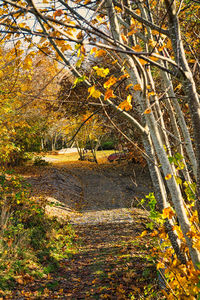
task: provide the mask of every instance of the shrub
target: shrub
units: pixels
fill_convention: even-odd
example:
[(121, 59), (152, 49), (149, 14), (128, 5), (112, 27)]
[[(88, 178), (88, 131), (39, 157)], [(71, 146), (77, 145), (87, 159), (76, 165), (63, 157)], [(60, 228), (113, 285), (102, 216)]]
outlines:
[(19, 279), (22, 280), (25, 276), (31, 278), (40, 278), (55, 270), (59, 265), (59, 261), (70, 256), (75, 250), (75, 244), (74, 242), (75, 234), (69, 223), (60, 223), (57, 219), (48, 217), (45, 213), (45, 207), (46, 203), (44, 199), (34, 199), (30, 197), (30, 188), (21, 176), (2, 171), (0, 174), (0, 290), (4, 289), (12, 288)]

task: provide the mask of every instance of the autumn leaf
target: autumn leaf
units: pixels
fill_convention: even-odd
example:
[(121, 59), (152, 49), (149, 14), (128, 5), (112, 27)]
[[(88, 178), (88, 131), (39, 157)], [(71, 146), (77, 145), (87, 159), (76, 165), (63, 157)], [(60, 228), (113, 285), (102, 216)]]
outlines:
[(77, 34), (76, 38), (78, 39), (82, 39), (83, 37), (84, 36), (82, 31), (81, 31)]
[(148, 93), (148, 97), (153, 96), (155, 96), (157, 94), (153, 91), (152, 91)]
[(149, 45), (152, 47), (156, 47), (157, 43), (156, 41), (150, 40), (149, 41)]
[(170, 180), (172, 177), (172, 175), (170, 173), (166, 175), (165, 178), (166, 180)]
[(117, 63), (119, 61), (117, 59), (112, 62), (113, 65)]
[(138, 84), (134, 85), (133, 89), (136, 91), (141, 91), (142, 89), (140, 85), (141, 84)]
[(96, 52), (95, 57), (100, 57), (106, 54), (106, 51), (102, 49), (101, 49), (97, 51)]
[(91, 54), (96, 53), (97, 49), (98, 48), (94, 47), (90, 50), (90, 54), (93, 55)]
[(151, 109), (149, 108), (147, 108), (144, 112), (144, 114), (150, 114), (151, 113)]
[(147, 231), (145, 231), (147, 230), (143, 231), (141, 235), (139, 236), (141, 237), (145, 237), (143, 236), (147, 235)]
[(101, 96), (101, 92), (100, 91), (95, 89), (95, 86), (91, 86), (93, 87), (88, 88), (88, 92), (90, 93), (88, 97), (89, 98), (90, 97), (99, 98)]
[(127, 111), (131, 109), (132, 109), (132, 105), (131, 102), (132, 96), (130, 95), (128, 95), (126, 100), (121, 103), (120, 103), (118, 107), (123, 110), (125, 109)]
[(55, 18), (62, 15), (63, 14), (63, 10), (61, 9), (59, 9), (55, 11), (54, 14), (54, 18)]
[(130, 84), (126, 86), (126, 90), (127, 90), (132, 86), (134, 85), (132, 84)]
[(135, 45), (137, 46), (133, 46), (132, 48), (134, 51), (141, 52), (143, 51), (142, 47), (139, 45)]
[(104, 88), (108, 88), (108, 89), (117, 82), (117, 78), (113, 76), (112, 76), (108, 79), (109, 80), (104, 83)]
[(141, 64), (142, 65), (148, 64), (147, 63), (145, 60), (141, 59), (139, 59), (139, 61)]
[(108, 74), (109, 73), (109, 69), (108, 68), (104, 69), (105, 68), (99, 68), (98, 66), (94, 66), (93, 68), (96, 72), (98, 76), (102, 77), (106, 77)]
[(162, 216), (165, 218), (171, 219), (175, 214), (171, 207), (168, 207), (164, 209), (163, 212)]
[(105, 100), (109, 99), (110, 98), (115, 98), (116, 96), (114, 94), (112, 89), (108, 89), (105, 94), (104, 99)]

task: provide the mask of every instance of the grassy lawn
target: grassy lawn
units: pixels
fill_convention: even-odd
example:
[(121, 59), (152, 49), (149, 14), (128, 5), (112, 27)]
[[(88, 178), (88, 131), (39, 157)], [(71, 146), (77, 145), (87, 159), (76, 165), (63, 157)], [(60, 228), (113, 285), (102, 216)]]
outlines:
[[(66, 163), (64, 162), (78, 161), (79, 157), (78, 153), (69, 153), (65, 154), (59, 154), (55, 155), (48, 154), (44, 156), (50, 159), (55, 159), (55, 163), (56, 163), (56, 159), (59, 163), (61, 162)], [(97, 159), (99, 163), (103, 163), (107, 162), (107, 157), (111, 154), (115, 152), (114, 150), (100, 150), (102, 151), (97, 151)], [(89, 154), (90, 154), (90, 152), (86, 153)]]

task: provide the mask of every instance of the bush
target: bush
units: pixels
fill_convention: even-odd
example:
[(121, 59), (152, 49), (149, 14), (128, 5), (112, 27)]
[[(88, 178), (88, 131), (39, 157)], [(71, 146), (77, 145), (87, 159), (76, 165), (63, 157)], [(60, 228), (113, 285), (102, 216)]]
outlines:
[(98, 150), (113, 150), (115, 147), (115, 142), (113, 141), (107, 141), (103, 143), (102, 143)]
[(45, 166), (50, 164), (41, 157), (42, 156), (38, 156), (34, 158), (34, 165), (37, 166)]
[(57, 219), (48, 217), (45, 213), (45, 209), (46, 203), (44, 199), (34, 199), (30, 197), (30, 188), (22, 177), (6, 172), (1, 172), (0, 175), (0, 289), (5, 290), (13, 287), (18, 282), (24, 278), (39, 278), (44, 277), (49, 273), (55, 270), (59, 265), (61, 259), (69, 257), (75, 250), (75, 244), (74, 242), (75, 234), (69, 223), (60, 223)]

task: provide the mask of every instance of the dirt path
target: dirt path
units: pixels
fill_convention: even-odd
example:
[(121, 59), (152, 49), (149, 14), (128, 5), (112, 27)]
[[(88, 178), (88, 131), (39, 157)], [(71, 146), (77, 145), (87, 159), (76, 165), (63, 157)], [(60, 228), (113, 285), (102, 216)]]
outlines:
[(40, 299), (131, 299), (131, 294), (137, 297), (132, 299), (144, 299), (139, 296), (146, 294), (145, 288), (151, 281), (151, 285), (156, 287), (155, 278), (155, 269), (150, 261), (148, 240), (137, 237), (144, 230), (147, 219), (147, 213), (136, 207), (137, 201), (150, 191), (150, 181), (147, 173), (136, 165), (102, 165), (73, 163), (64, 165), (57, 164), (50, 168), (44, 168), (36, 172), (35, 176), (27, 171), (27, 178), (33, 186), (33, 194), (42, 194), (51, 201), (56, 202), (60, 206), (47, 208), (48, 213), (52, 214), (65, 219), (69, 217), (74, 226), (75, 230), (81, 241), (78, 253), (68, 260), (63, 261), (59, 272), (46, 280), (41, 280), (26, 288), (34, 291), (42, 289), (44, 296), (45, 287), (48, 291), (46, 297)]

